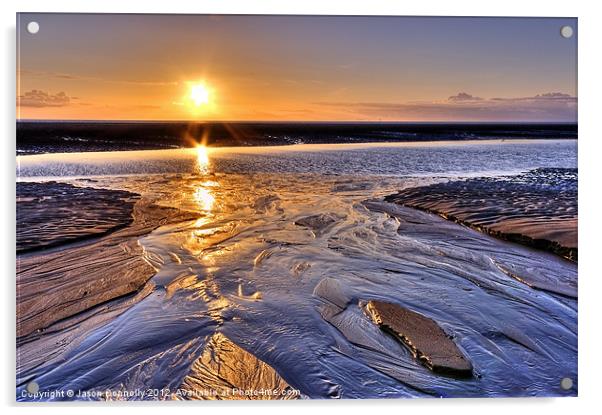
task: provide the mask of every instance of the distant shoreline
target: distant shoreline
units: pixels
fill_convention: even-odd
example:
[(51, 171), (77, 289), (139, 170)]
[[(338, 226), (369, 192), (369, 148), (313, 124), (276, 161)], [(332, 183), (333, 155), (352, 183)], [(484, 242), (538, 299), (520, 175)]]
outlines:
[(53, 153), (172, 149), (193, 147), (198, 142), (214, 147), (280, 146), (298, 144), (396, 143), (401, 142), (451, 141), (505, 139), (577, 139), (577, 124), (569, 123), (395, 123), (381, 122), (377, 123), (287, 122), (237, 122), (233, 123), (177, 122), (29, 121), (18, 121), (16, 126), (17, 146), (17, 155)]

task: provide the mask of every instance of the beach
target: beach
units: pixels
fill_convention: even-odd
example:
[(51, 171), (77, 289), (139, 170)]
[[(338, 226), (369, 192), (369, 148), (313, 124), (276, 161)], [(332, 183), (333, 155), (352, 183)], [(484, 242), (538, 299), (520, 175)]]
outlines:
[[(17, 400), (36, 400), (25, 392), (32, 379), (48, 394), (37, 400), (105, 399), (241, 399), (577, 396), (577, 140), (519, 140), (317, 144), (270, 147), (183, 149), (18, 155), (17, 214)], [(574, 380), (572, 389), (561, 390), (559, 381), (566, 376)], [(140, 390), (159, 390), (159, 394), (139, 394)], [(51, 392), (72, 391), (72, 397)]]

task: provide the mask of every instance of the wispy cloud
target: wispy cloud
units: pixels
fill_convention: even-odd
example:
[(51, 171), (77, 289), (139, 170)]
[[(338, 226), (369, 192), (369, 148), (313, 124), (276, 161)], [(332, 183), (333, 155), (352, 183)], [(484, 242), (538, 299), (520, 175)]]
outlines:
[(540, 94), (530, 97), (514, 98), (492, 98), (491, 101), (502, 101), (506, 102), (519, 101), (546, 102), (554, 101), (555, 102), (576, 103), (577, 98), (565, 93), (557, 92), (550, 92), (546, 93)]
[(42, 71), (36, 71), (23, 69), (18, 71), (18, 76), (53, 79), (80, 81), (101, 82), (115, 84), (131, 85), (154, 86), (174, 86), (180, 83), (177, 81), (132, 80), (128, 79), (112, 79), (108, 78), (84, 76), (73, 74)]
[(473, 121), (577, 121), (577, 98), (568, 94), (557, 92), (550, 92), (527, 97), (505, 98), (483, 98), (462, 92), (442, 101), (425, 101), (400, 103), (382, 102), (319, 102), (320, 105), (332, 107), (347, 113), (352, 117), (371, 119), (379, 118), (394, 120), (456, 121), (460, 120)]

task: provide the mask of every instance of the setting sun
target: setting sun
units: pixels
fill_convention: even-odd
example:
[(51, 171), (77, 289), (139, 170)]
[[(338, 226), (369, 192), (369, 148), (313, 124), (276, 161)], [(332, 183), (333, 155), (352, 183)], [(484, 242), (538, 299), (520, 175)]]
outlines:
[(194, 105), (199, 106), (205, 105), (209, 103), (210, 95), (210, 91), (204, 83), (198, 83), (190, 85), (190, 98)]

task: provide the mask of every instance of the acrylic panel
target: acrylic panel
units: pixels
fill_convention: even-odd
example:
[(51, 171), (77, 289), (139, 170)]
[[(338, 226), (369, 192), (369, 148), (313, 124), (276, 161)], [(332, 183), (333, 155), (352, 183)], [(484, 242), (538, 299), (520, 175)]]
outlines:
[(16, 349), (16, 400), (29, 401), (391, 398), (577, 396), (577, 19), (356, 16), (81, 14), (22, 13), (17, 16)]

